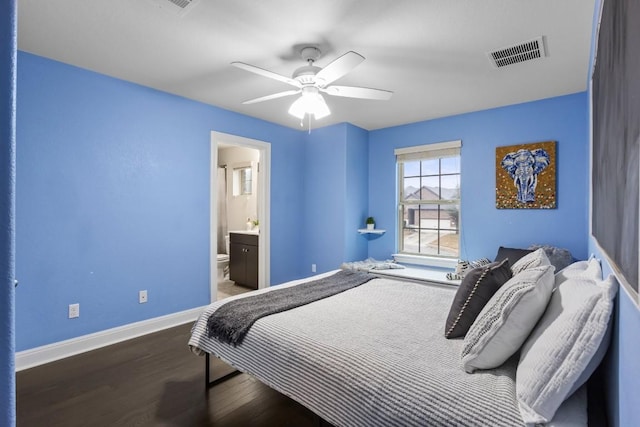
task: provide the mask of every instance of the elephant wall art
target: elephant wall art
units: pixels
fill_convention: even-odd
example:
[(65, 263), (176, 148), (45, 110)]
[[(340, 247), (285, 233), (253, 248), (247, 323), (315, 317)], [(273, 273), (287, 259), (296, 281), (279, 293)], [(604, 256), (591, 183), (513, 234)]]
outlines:
[(536, 143), (516, 145), (496, 148), (496, 208), (501, 209), (551, 209), (556, 208), (556, 141), (551, 141)]

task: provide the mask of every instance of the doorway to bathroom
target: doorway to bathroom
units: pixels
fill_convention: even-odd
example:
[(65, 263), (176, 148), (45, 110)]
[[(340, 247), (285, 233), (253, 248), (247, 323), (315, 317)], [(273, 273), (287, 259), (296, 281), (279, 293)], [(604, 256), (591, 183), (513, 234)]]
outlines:
[[(210, 197), (211, 201), (210, 246), (210, 285), (211, 301), (255, 289), (269, 286), (269, 251), (270, 149), (270, 143), (219, 132), (211, 132), (211, 158)], [(257, 257), (242, 259), (243, 255), (250, 255), (255, 249)], [(239, 244), (255, 246), (244, 246), (239, 250)]]

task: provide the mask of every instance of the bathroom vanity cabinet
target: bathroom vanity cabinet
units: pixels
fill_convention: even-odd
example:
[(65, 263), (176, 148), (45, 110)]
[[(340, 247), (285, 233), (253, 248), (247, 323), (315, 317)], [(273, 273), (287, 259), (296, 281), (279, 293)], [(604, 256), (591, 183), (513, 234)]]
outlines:
[(259, 236), (255, 234), (236, 233), (229, 233), (230, 239), (229, 269), (230, 273), (230, 279), (239, 285), (254, 289), (258, 289), (258, 242)]

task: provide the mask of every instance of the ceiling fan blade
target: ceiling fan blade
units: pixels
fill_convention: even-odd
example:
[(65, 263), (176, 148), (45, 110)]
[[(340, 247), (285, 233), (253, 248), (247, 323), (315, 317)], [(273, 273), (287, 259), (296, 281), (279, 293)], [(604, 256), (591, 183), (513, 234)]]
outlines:
[(348, 86), (337, 86), (334, 85), (320, 90), (330, 95), (335, 96), (357, 98), (375, 100), (388, 100), (393, 96), (393, 92), (385, 90), (369, 88)]
[(343, 76), (349, 72), (363, 61), (366, 59), (363, 56), (353, 51), (350, 51), (333, 61), (317, 73), (316, 77), (316, 81), (319, 87), (324, 87)]
[(301, 87), (301, 84), (297, 81), (289, 77), (284, 76), (261, 68), (248, 64), (240, 62), (233, 62), (230, 64), (236, 67), (259, 75), (279, 81), (292, 85), (296, 87)]
[(290, 91), (286, 91), (273, 94), (253, 99), (248, 100), (243, 102), (243, 104), (252, 104), (265, 101), (279, 98), (283, 97), (297, 94), (301, 92), (301, 90), (288, 90)]

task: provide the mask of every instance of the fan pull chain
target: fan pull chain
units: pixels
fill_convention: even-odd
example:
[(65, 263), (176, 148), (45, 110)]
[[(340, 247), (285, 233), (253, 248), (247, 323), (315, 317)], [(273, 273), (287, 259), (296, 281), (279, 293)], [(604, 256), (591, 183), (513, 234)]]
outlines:
[[(305, 116), (308, 117), (308, 134), (312, 133), (311, 132), (311, 114), (307, 113), (306, 112)], [(304, 125), (304, 117), (302, 117), (300, 123), (300, 127), (303, 127)]]

